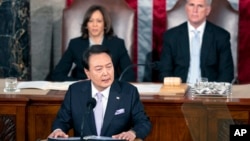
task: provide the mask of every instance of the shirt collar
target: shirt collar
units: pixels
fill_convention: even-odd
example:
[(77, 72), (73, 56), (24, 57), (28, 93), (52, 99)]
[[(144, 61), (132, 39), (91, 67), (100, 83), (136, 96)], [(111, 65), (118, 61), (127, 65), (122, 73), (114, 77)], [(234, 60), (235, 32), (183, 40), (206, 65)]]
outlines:
[(199, 27), (195, 29), (190, 23), (188, 20), (188, 28), (189, 32), (191, 32), (195, 30), (199, 31), (201, 34), (199, 35), (203, 35), (205, 29), (206, 21), (203, 22)]
[(98, 93), (102, 93), (104, 98), (107, 99), (108, 99), (109, 94), (111, 86), (108, 87), (102, 91), (98, 91), (95, 87), (92, 81), (91, 82), (91, 87), (92, 93), (92, 97), (96, 97), (97, 92)]
[[(97, 44), (93, 42), (93, 41), (89, 36), (89, 40), (90, 46), (95, 45)], [(101, 42), (99, 44), (101, 45), (103, 42), (104, 37), (102, 37)]]

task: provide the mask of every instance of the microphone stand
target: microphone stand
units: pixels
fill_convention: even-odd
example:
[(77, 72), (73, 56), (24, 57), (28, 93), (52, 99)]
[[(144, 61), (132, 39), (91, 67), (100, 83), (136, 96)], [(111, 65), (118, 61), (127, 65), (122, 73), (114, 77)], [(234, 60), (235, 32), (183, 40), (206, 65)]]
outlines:
[(87, 111), (83, 113), (81, 126), (80, 141), (84, 141), (83, 138), (83, 130), (85, 118), (85, 115), (89, 115), (90, 111), (96, 106), (96, 100), (93, 98), (91, 98), (87, 103)]
[(80, 137), (80, 141), (83, 141), (83, 128), (84, 124), (85, 116), (86, 113), (83, 113), (82, 119), (81, 130)]

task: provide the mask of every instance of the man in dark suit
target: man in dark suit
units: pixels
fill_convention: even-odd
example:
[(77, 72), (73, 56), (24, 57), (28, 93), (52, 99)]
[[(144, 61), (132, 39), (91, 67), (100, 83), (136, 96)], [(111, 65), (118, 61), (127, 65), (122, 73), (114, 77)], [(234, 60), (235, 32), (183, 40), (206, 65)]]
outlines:
[[(229, 82), (233, 81), (234, 73), (234, 69), (232, 55), (230, 45), (230, 34), (225, 30), (217, 26), (206, 20), (206, 16), (207, 17), (211, 10), (211, 0), (187, 0), (185, 7), (186, 12), (188, 21), (180, 25), (169, 30), (164, 33), (164, 41), (163, 50), (161, 56), (160, 79), (163, 81), (164, 77), (173, 76), (179, 77), (183, 80), (181, 81), (193, 84), (197, 81), (196, 80), (202, 77), (208, 78), (208, 81)], [(195, 32), (199, 32), (195, 39)], [(199, 42), (194, 42), (198, 40)]]
[[(143, 139), (148, 135), (151, 129), (151, 124), (148, 117), (145, 113), (137, 88), (126, 82), (114, 81), (114, 70), (113, 65), (109, 51), (107, 48), (101, 45), (93, 45), (84, 53), (83, 62), (84, 70), (89, 79), (90, 80), (81, 81), (71, 85), (66, 94), (64, 100), (55, 120), (52, 127), (52, 132), (48, 137), (68, 137), (67, 132), (73, 127), (75, 136), (81, 136), (96, 135), (105, 136), (132, 141), (136, 138)], [(103, 104), (97, 102), (96, 107), (87, 114), (85, 113), (89, 111), (89, 106), (86, 106), (90, 99), (95, 98), (98, 102), (97, 93), (102, 95), (101, 103)], [(96, 111), (101, 104), (101, 112)], [(101, 128), (99, 131), (97, 125), (101, 124)], [(80, 127), (84, 121), (84, 126)], [(100, 113), (103, 113), (97, 117)]]

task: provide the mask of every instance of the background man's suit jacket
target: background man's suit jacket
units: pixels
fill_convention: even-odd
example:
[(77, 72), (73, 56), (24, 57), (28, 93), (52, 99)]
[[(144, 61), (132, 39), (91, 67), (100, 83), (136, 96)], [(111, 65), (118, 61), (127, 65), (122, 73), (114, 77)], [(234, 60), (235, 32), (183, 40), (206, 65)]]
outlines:
[[(68, 48), (56, 66), (54, 71), (53, 72), (51, 77), (53, 81), (72, 81), (86, 79), (87, 77), (84, 71), (84, 69), (82, 63), (82, 58), (84, 51), (88, 49), (90, 45), (88, 37), (87, 39), (83, 39), (82, 37), (78, 37), (71, 40), (69, 44)], [(112, 56), (112, 60), (114, 65), (115, 73), (115, 78), (119, 78), (119, 74), (128, 66), (132, 64), (132, 62), (125, 47), (124, 39), (123, 41), (122, 39), (115, 37), (104, 37), (102, 45), (106, 47), (110, 50)], [(125, 73), (123, 77), (124, 79), (122, 80), (133, 82), (135, 81), (135, 74), (132, 68)], [(73, 75), (69, 77), (68, 78), (68, 74), (71, 68), (73, 63), (77, 64), (76, 65), (75, 69), (72, 71)]]
[[(138, 92), (136, 88), (130, 84), (126, 82), (120, 82), (116, 81), (111, 85), (108, 102), (106, 110), (104, 117), (103, 126), (101, 132), (101, 136), (111, 136), (131, 129), (135, 131), (137, 138), (143, 139), (147, 136), (151, 129), (151, 124), (146, 114), (145, 114), (143, 106), (140, 100)], [(63, 102), (59, 111), (56, 119), (53, 124), (52, 131), (58, 128), (62, 129), (64, 132), (68, 132), (70, 128), (74, 129), (75, 136), (80, 136), (81, 129), (82, 119), (87, 110), (86, 104), (92, 98), (91, 91), (91, 81), (89, 80), (78, 82), (70, 86), (66, 94)], [(83, 130), (84, 136), (91, 135), (97, 135), (96, 130), (94, 114), (92, 110), (89, 115), (90, 116), (85, 115), (84, 127)]]
[[(201, 77), (207, 77), (209, 81), (228, 82), (232, 82), (234, 75), (234, 69), (230, 43), (230, 34), (225, 30), (207, 21), (202, 39), (202, 43), (200, 59)], [(190, 62), (190, 58), (189, 39), (187, 22), (182, 24), (165, 32), (164, 35), (164, 43), (162, 52), (161, 56), (160, 78), (162, 82), (165, 77), (170, 76), (174, 76), (181, 77), (182, 81), (186, 83)]]

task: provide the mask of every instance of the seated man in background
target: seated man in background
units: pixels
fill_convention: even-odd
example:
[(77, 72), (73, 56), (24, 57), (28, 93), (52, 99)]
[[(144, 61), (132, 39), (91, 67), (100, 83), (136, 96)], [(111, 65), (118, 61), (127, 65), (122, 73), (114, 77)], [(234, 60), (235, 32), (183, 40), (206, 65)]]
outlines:
[[(129, 141), (133, 141), (135, 138), (144, 139), (149, 133), (151, 129), (151, 124), (148, 117), (145, 113), (137, 88), (127, 82), (115, 81), (114, 78), (114, 69), (110, 54), (108, 49), (101, 45), (94, 45), (85, 52), (83, 59), (84, 70), (87, 75), (89, 80), (82, 81), (72, 84), (69, 88), (66, 94), (63, 102), (52, 127), (52, 133), (48, 136), (55, 138), (59, 137), (66, 138), (69, 136), (65, 134), (72, 128), (74, 129), (74, 136), (81, 136), (95, 135), (112, 137), (116, 139), (124, 139)], [(97, 104), (93, 110), (89, 109), (88, 102), (91, 98), (96, 98)], [(87, 110), (90, 110), (87, 116)], [(97, 110), (101, 107), (101, 111)], [(81, 127), (82, 123), (85, 125)]]
[(163, 38), (164, 42), (163, 49), (160, 60), (161, 67), (160, 68), (160, 79), (163, 81), (164, 77), (173, 76), (180, 77), (182, 81), (190, 84), (195, 84), (196, 80), (202, 77), (208, 78), (208, 81), (227, 82), (231, 82), (234, 77), (234, 71), (233, 60), (231, 51), (230, 38), (230, 34), (225, 30), (217, 26), (206, 20), (206, 18), (209, 14), (211, 10), (211, 0), (187, 0), (185, 7), (185, 10), (187, 15), (188, 21), (184, 23), (165, 32)]
[[(123, 39), (121, 39), (114, 35), (111, 20), (107, 11), (104, 7), (96, 5), (92, 5), (87, 11), (83, 21), (81, 29), (82, 35), (83, 36), (72, 39), (71, 40), (67, 49), (52, 73), (51, 77), (52, 81), (74, 81), (86, 79), (87, 77), (83, 70), (82, 61), (82, 53), (90, 47), (90, 46), (95, 44), (107, 46), (111, 53), (115, 71), (115, 78), (119, 78), (120, 73), (126, 68), (133, 64), (129, 56)], [(123, 75), (123, 80), (133, 82), (136, 80), (135, 74), (132, 68)], [(73, 64), (76, 65), (72, 72), (72, 75), (68, 76)]]

